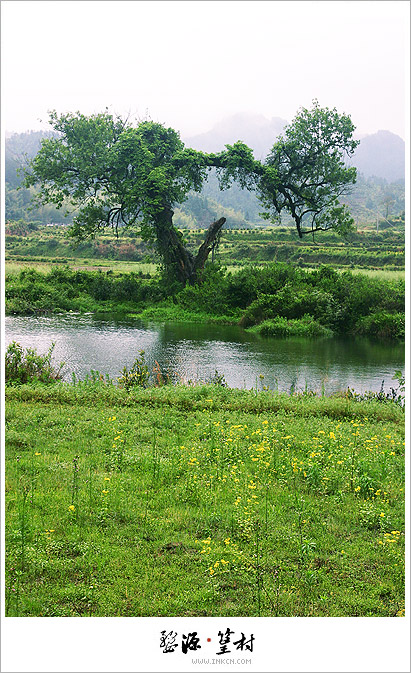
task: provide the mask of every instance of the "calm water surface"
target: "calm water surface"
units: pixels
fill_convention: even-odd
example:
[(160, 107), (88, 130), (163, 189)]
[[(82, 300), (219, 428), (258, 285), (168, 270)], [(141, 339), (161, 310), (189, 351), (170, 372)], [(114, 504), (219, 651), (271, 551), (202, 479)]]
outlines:
[(259, 387), (263, 384), (280, 391), (308, 389), (330, 393), (349, 387), (359, 392), (367, 390), (379, 391), (383, 380), (385, 391), (397, 384), (391, 379), (395, 371), (404, 369), (404, 345), (382, 343), (356, 338), (309, 339), (301, 338), (264, 338), (249, 334), (238, 326), (222, 326), (181, 323), (144, 323), (130, 319), (102, 319), (95, 315), (68, 315), (48, 317), (22, 317), (8, 316), (5, 321), (6, 345), (15, 340), (25, 347), (34, 347), (43, 354), (55, 342), (54, 359), (56, 363), (65, 362), (65, 379), (70, 380), (73, 372), (81, 379), (93, 369), (116, 378), (124, 366), (130, 367), (140, 350), (144, 350), (147, 363), (151, 367), (157, 361), (163, 369), (177, 373), (183, 381), (208, 380), (216, 371), (224, 376), (230, 387), (245, 388)]

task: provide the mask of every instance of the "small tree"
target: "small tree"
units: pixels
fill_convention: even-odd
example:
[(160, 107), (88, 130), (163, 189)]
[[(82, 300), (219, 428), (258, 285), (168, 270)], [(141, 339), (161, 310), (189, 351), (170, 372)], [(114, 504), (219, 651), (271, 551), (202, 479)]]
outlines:
[(40, 203), (54, 203), (59, 209), (68, 202), (78, 210), (70, 233), (77, 240), (93, 237), (103, 228), (111, 226), (118, 235), (119, 227), (137, 224), (144, 239), (154, 243), (167, 271), (182, 284), (195, 283), (217, 241), (226, 218), (221, 217), (209, 226), (205, 238), (196, 255), (187, 250), (180, 234), (173, 224), (173, 207), (186, 199), (190, 191), (200, 191), (209, 169), (216, 167), (221, 189), (225, 189), (235, 180), (244, 188), (255, 190), (265, 209), (267, 219), (288, 210), (294, 219), (300, 238), (309, 217), (312, 232), (332, 228), (343, 234), (352, 227), (352, 219), (337, 199), (355, 180), (356, 170), (343, 164), (343, 154), (351, 156), (357, 144), (351, 137), (354, 128), (349, 117), (321, 108), (314, 102), (313, 111), (302, 110), (275, 145), (264, 164), (255, 160), (251, 149), (240, 141), (217, 154), (207, 154), (185, 147), (177, 132), (158, 123), (144, 121), (133, 127), (127, 122), (106, 112), (88, 117), (79, 113), (58, 115), (50, 112), (50, 122), (56, 136), (42, 140), (42, 147), (25, 171), (25, 187), (41, 185), (36, 200)]
[(267, 158), (257, 183), (258, 196), (266, 211), (263, 215), (268, 219), (280, 216), (283, 211), (289, 212), (294, 220), (300, 239), (304, 234), (333, 229), (343, 236), (354, 228), (354, 221), (345, 206), (339, 203), (339, 197), (349, 192), (356, 179), (356, 168), (345, 165), (345, 159), (351, 157), (359, 143), (351, 138), (355, 129), (349, 116), (339, 115), (335, 109), (320, 108), (315, 100), (312, 111), (302, 108), (292, 123), (285, 128), (284, 136), (278, 139)]

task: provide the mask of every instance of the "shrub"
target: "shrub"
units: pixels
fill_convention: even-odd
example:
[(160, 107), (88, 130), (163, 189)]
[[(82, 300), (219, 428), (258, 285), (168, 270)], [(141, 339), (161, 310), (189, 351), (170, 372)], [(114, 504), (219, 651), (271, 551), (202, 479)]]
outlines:
[(233, 275), (229, 274), (227, 278), (228, 281), (227, 294), (229, 305), (235, 308), (245, 308), (260, 295), (265, 294), (273, 295), (288, 283), (296, 284), (304, 278), (304, 271), (283, 263), (277, 263), (264, 268), (246, 267), (242, 269), (237, 273)]
[(29, 348), (25, 350), (21, 345), (14, 341), (8, 346), (5, 357), (5, 379), (6, 383), (14, 383), (21, 384), (37, 382), (48, 383), (54, 383), (62, 378), (61, 372), (65, 364), (61, 362), (57, 369), (51, 364), (51, 359), (55, 344), (53, 343), (48, 352), (44, 355), (38, 354), (35, 348)]
[(223, 270), (218, 264), (209, 264), (203, 269), (200, 281), (197, 285), (191, 286), (187, 286), (179, 292), (176, 298), (176, 302), (183, 307), (193, 310), (216, 314), (224, 314), (228, 312), (227, 297), (227, 281)]
[(325, 325), (334, 325), (339, 315), (339, 308), (331, 294), (318, 289), (307, 286), (300, 286), (294, 287), (288, 283), (274, 295), (260, 295), (246, 310), (241, 322), (244, 327), (259, 323), (263, 320), (280, 316), (290, 319), (302, 318), (305, 314), (309, 314)]
[(358, 320), (355, 327), (355, 331), (357, 334), (386, 339), (396, 339), (405, 340), (405, 313), (389, 313), (385, 311), (379, 311), (363, 317)]
[(122, 371), (122, 376), (118, 378), (119, 386), (124, 388), (128, 391), (133, 387), (138, 386), (146, 389), (150, 376), (150, 372), (145, 362), (144, 351), (145, 350), (141, 350), (129, 371), (125, 365)]
[(32, 314), (39, 311), (78, 310), (92, 310), (98, 309), (99, 303), (108, 302), (115, 304), (112, 308), (117, 308), (119, 302), (157, 302), (164, 298), (166, 293), (156, 281), (144, 281), (134, 273), (115, 275), (108, 273), (84, 271), (73, 271), (67, 267), (54, 269), (46, 274), (35, 271), (31, 269), (21, 271), (17, 277), (8, 277), (6, 293), (6, 313)]
[(345, 272), (341, 274), (338, 285), (333, 293), (342, 308), (343, 323), (346, 329), (354, 329), (357, 318), (381, 311), (391, 313), (403, 311), (405, 299), (404, 294), (404, 282), (389, 282), (378, 279), (360, 275), (354, 276), (349, 272)]
[(293, 336), (316, 337), (329, 337), (333, 335), (332, 330), (322, 325), (310, 315), (304, 315), (303, 318), (290, 320), (282, 316), (278, 316), (270, 320), (266, 320), (253, 329), (262, 336), (271, 336), (288, 337)]

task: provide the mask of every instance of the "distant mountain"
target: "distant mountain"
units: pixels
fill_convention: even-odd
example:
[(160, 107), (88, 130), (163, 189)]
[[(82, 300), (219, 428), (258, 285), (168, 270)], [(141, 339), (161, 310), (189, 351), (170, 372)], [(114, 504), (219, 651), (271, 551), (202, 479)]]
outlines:
[(6, 134), (5, 143), (5, 181), (15, 188), (22, 183), (22, 176), (17, 174), (18, 169), (26, 163), (26, 156), (28, 160), (33, 158), (39, 150), (43, 139), (51, 137), (53, 134), (47, 131), (30, 131), (23, 133)]
[(270, 120), (261, 115), (245, 113), (238, 113), (219, 122), (209, 131), (198, 135), (183, 139), (187, 146), (206, 152), (217, 152), (224, 149), (224, 146), (240, 140), (252, 148), (257, 159), (262, 159), (268, 154), (276, 139), (282, 132), (287, 122), (282, 118), (274, 117)]
[[(288, 121), (278, 117), (268, 119), (262, 115), (243, 113), (238, 113), (219, 122), (207, 132), (183, 139), (186, 145), (207, 152), (216, 152), (224, 149), (225, 145), (241, 140), (254, 150), (255, 158), (262, 159), (267, 155), (278, 136), (282, 133)], [(388, 183), (405, 179), (405, 142), (401, 137), (386, 130), (380, 130), (376, 133), (363, 136), (351, 163), (366, 177), (375, 177), (385, 179)], [(45, 131), (32, 131), (27, 133), (13, 134), (5, 139), (6, 181), (15, 186), (21, 181), (16, 175), (16, 168), (23, 163), (23, 157), (26, 153), (30, 160), (37, 152), (43, 138), (51, 137), (53, 133)]]
[[(270, 120), (261, 115), (241, 113), (224, 119), (207, 132), (184, 139), (185, 144), (196, 149), (208, 152), (216, 152), (224, 149), (225, 144), (231, 144), (237, 140), (241, 140), (254, 150), (255, 157), (260, 159), (266, 156), (277, 138), (282, 132), (287, 123), (284, 119), (274, 117)], [(366, 177), (376, 177), (392, 182), (405, 178), (405, 143), (399, 136), (384, 130), (363, 137), (351, 162)]]
[(59, 210), (51, 205), (34, 207), (31, 201), (35, 189), (22, 188), (23, 175), (19, 169), (26, 165), (27, 161), (33, 158), (39, 150), (43, 139), (51, 137), (53, 133), (45, 131), (31, 131), (24, 133), (6, 134), (5, 143), (5, 221), (16, 221), (21, 219), (43, 223), (53, 222), (58, 223), (72, 223), (72, 217), (65, 218), (64, 210)]
[(362, 138), (351, 163), (366, 177), (373, 177), (382, 178), (390, 182), (394, 182), (405, 178), (405, 143), (403, 139), (397, 135), (385, 130), (379, 130), (378, 132)]

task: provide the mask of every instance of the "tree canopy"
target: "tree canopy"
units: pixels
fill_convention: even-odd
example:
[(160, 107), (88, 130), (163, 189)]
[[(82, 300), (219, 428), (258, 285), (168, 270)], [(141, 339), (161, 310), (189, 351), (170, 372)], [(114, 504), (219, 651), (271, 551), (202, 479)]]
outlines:
[(25, 172), (25, 187), (40, 185), (36, 199), (40, 203), (51, 203), (60, 208), (68, 204), (76, 210), (71, 233), (77, 241), (94, 235), (109, 225), (117, 232), (121, 226), (138, 225), (144, 239), (154, 242), (166, 269), (181, 282), (195, 282), (217, 240), (226, 218), (221, 218), (210, 225), (203, 243), (196, 256), (185, 248), (180, 234), (173, 225), (173, 207), (185, 200), (191, 191), (199, 192), (211, 168), (216, 169), (221, 189), (225, 189), (235, 181), (244, 189), (255, 190), (268, 219), (279, 218), (284, 210), (293, 217), (300, 238), (304, 233), (334, 229), (343, 235), (352, 228), (353, 219), (337, 199), (347, 192), (356, 179), (356, 169), (345, 165), (344, 158), (352, 156), (358, 142), (352, 139), (354, 127), (349, 116), (321, 107), (314, 101), (312, 110), (301, 109), (294, 120), (276, 141), (264, 163), (256, 160), (251, 149), (239, 140), (218, 153), (208, 154), (186, 147), (175, 130), (151, 121), (142, 121), (135, 126), (106, 112), (87, 117), (80, 113), (59, 114), (50, 112), (50, 123), (56, 135), (42, 141), (42, 146)]
[(265, 162), (263, 173), (258, 185), (259, 197), (266, 210), (267, 217), (280, 215), (283, 210), (288, 211), (294, 219), (300, 239), (304, 234), (333, 228), (343, 235), (352, 227), (352, 219), (345, 207), (339, 204), (339, 197), (347, 193), (356, 180), (356, 168), (345, 165), (345, 158), (351, 157), (360, 142), (352, 139), (355, 128), (348, 116), (338, 114), (336, 110), (322, 109), (315, 100), (312, 110), (302, 109), (291, 125), (286, 127), (284, 135), (274, 145)]

